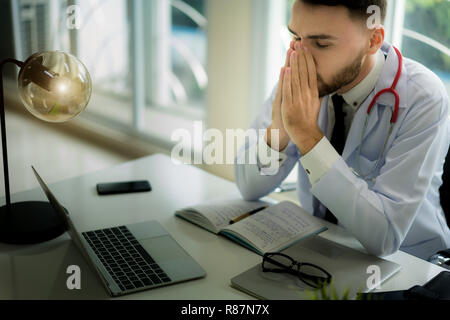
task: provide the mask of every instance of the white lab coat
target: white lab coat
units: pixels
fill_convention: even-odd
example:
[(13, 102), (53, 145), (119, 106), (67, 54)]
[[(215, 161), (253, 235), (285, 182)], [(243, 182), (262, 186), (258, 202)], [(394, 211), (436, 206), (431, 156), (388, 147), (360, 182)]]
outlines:
[[(392, 85), (398, 66), (398, 58), (392, 46), (386, 43), (381, 47), (387, 58), (375, 88), (359, 108), (353, 120), (342, 155), (316, 184), (312, 186), (299, 160), (302, 154), (291, 141), (285, 151), (287, 158), (276, 175), (266, 176), (261, 174), (257, 164), (235, 164), (235, 179), (242, 196), (248, 200), (254, 200), (269, 194), (285, 179), (296, 163), (299, 163), (297, 193), (301, 205), (312, 214), (323, 218), (327, 206), (335, 215), (340, 224), (354, 235), (371, 254), (382, 256), (391, 254), (399, 249), (425, 259), (439, 250), (450, 248), (450, 234), (440, 202), (438, 189), (442, 183), (443, 162), (449, 149), (450, 134), (449, 101), (444, 85), (433, 73), (417, 62), (404, 58), (403, 71), (396, 88), (400, 97), (400, 111), (379, 166), (375, 173), (376, 182), (368, 182), (356, 176), (350, 168), (356, 168), (356, 157), (368, 105), (377, 92)], [(394, 97), (386, 93), (379, 98), (372, 109), (363, 140), (360, 158), (361, 173), (369, 172), (377, 160), (389, 129), (390, 120), (394, 107)], [(275, 95), (275, 89), (270, 98), (264, 105), (251, 127), (257, 129), (267, 128), (271, 123), (272, 102)], [(322, 101), (318, 124), (324, 134), (328, 131), (328, 95)], [(238, 151), (237, 159), (256, 150), (257, 140), (249, 142)]]

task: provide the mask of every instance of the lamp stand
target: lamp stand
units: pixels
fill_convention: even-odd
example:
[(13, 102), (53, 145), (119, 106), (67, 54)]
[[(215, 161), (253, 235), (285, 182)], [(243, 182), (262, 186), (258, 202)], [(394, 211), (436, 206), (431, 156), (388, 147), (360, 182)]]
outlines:
[(0, 63), (0, 118), (2, 145), (2, 151), (4, 175), (5, 192), (6, 204), (0, 208), (0, 242), (11, 244), (33, 244), (42, 242), (53, 239), (65, 232), (62, 222), (48, 202), (29, 201), (25, 202), (11, 203), (10, 195), (7, 152), (7, 145), (4, 104), (3, 79), (3, 69), (5, 64), (9, 62), (15, 64), (21, 68), (25, 63), (12, 59), (8, 59)]

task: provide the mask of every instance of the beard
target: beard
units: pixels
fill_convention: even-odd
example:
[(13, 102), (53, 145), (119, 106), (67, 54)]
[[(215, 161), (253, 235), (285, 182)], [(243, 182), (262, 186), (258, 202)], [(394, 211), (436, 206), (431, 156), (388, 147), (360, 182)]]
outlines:
[(319, 95), (320, 98), (335, 92), (354, 81), (360, 73), (362, 66), (363, 52), (360, 52), (356, 59), (347, 66), (333, 76), (331, 83), (326, 83), (320, 75), (317, 76)]

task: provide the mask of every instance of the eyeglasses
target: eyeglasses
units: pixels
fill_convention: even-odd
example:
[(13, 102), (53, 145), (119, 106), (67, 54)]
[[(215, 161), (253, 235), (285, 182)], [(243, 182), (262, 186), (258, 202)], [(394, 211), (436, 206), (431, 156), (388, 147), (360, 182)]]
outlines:
[(309, 263), (304, 263), (296, 261), (288, 255), (281, 253), (267, 253), (263, 255), (262, 270), (264, 272), (287, 273), (296, 276), (304, 283), (314, 288), (320, 289), (327, 283), (331, 283), (332, 276), (324, 269), (316, 265)]

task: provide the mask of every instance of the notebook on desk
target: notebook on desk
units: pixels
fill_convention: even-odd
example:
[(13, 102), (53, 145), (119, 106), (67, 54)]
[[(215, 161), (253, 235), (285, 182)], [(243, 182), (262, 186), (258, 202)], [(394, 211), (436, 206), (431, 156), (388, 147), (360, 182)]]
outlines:
[[(339, 300), (345, 295), (354, 300), (359, 292), (367, 293), (377, 287), (400, 270), (401, 266), (397, 264), (341, 245), (319, 236), (315, 236), (298, 243), (282, 252), (300, 262), (312, 263), (323, 268), (332, 275), (332, 283), (326, 287), (328, 293), (333, 291)], [(278, 300), (291, 300), (321, 298), (320, 291), (316, 291), (301, 281), (295, 276), (283, 273), (262, 272), (262, 264), (255, 266), (231, 279), (231, 286), (259, 299)]]
[(327, 229), (322, 220), (313, 216), (299, 206), (291, 202), (285, 201), (276, 204), (260, 201), (245, 201), (241, 199), (220, 199), (175, 211), (175, 215), (216, 234), (222, 235), (261, 255), (267, 252), (280, 251), (297, 242), (324, 231)]

